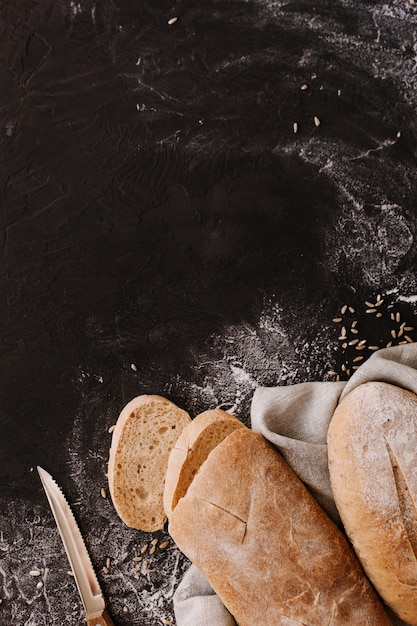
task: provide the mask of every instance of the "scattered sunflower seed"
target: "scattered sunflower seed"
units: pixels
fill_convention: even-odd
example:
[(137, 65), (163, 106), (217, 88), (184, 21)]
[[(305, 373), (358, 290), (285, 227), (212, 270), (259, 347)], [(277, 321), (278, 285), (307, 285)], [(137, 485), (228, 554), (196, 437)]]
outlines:
[(178, 21), (178, 17), (173, 17), (169, 19), (167, 23), (169, 24), (167, 25), (172, 25), (176, 23)]
[(136, 372), (137, 371), (137, 367), (135, 363), (132, 363), (130, 367), (131, 367), (132, 370)]
[(316, 127), (319, 127), (321, 123), (320, 119), (316, 116), (314, 116), (314, 123)]
[(32, 570), (29, 572), (30, 576), (37, 577), (41, 575), (41, 572), (38, 570)]
[(101, 495), (103, 498), (107, 498), (107, 494), (106, 489), (102, 487), (101, 490)]

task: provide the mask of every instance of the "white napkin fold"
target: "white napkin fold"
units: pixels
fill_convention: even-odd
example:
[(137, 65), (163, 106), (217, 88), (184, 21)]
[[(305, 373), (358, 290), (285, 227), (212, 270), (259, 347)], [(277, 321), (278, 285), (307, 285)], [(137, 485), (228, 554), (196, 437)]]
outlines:
[[(393, 384), (417, 394), (417, 342), (380, 350), (372, 355), (352, 376), (347, 382), (312, 382), (280, 387), (260, 387), (255, 390), (251, 407), (251, 425), (253, 430), (259, 432), (275, 446), (328, 514), (336, 523), (340, 522), (331, 491), (327, 461), (327, 448), (326, 443), (327, 429), (337, 404), (354, 388), (367, 382), (378, 381)], [(234, 620), (199, 570), (192, 565), (174, 594), (174, 608), (177, 626), (237, 626)], [(393, 623), (399, 626), (405, 623), (393, 617)]]

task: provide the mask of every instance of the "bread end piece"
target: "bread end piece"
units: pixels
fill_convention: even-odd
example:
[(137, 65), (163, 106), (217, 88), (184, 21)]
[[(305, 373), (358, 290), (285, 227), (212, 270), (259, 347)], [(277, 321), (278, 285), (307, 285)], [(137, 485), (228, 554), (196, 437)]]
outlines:
[(246, 428), (242, 422), (230, 414), (220, 409), (211, 409), (196, 416), (189, 425), (184, 428), (169, 456), (163, 501), (166, 515), (169, 518), (179, 501), (186, 493), (196, 474), (212, 450), (230, 434), (239, 428)]
[(147, 532), (153, 532), (162, 528), (166, 520), (163, 504), (164, 485), (169, 455), (184, 427), (192, 421), (189, 414), (170, 401), (158, 395), (141, 395), (130, 401), (123, 409), (120, 414), (113, 432), (108, 465), (108, 484), (113, 503), (119, 516), (127, 526)]
[(359, 386), (345, 396), (336, 409), (328, 431), (328, 446), (330, 478), (335, 501), (346, 531), (368, 576), (387, 605), (407, 624), (417, 626), (417, 462), (416, 458), (417, 442), (417, 398), (415, 394), (390, 384), (382, 382), (369, 382)]

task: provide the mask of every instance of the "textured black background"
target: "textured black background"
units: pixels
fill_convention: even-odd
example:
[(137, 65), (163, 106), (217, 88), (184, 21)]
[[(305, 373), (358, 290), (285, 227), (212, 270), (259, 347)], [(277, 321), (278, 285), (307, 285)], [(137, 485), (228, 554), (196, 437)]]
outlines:
[[(14, 3), (0, 1), (0, 294), (0, 388), (1, 624), (80, 624), (81, 607), (34, 468), (39, 463), (55, 475), (73, 504), (117, 624), (155, 625), (172, 616), (171, 593), (188, 562), (174, 549), (155, 558), (149, 575), (131, 574), (132, 555), (149, 537), (122, 527), (109, 500), (101, 498), (110, 437), (107, 431), (126, 402), (139, 393), (163, 394), (193, 414), (216, 405), (228, 408), (249, 425), (250, 400), (254, 386), (321, 380), (341, 361), (338, 335), (331, 321), (346, 301), (363, 310), (362, 327), (384, 346), (390, 320), (369, 323), (362, 303), (379, 293), (412, 324), (416, 292), (416, 117), (417, 19), (415, 6), (404, 0), (390, 2), (242, 0), (165, 2), (24, 0)], [(30, 571), (39, 567), (45, 587), (38, 590)], [(99, 569), (109, 555), (112, 569), (106, 577)]]

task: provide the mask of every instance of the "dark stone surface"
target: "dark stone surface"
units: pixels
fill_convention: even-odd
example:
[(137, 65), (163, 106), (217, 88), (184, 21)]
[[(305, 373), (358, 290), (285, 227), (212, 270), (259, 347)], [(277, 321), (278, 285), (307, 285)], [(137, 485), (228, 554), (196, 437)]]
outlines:
[[(405, 0), (389, 2), (244, 0), (164, 2), (20, 0), (16, 3), (0, 0), (0, 246), (0, 371), (1, 555), (0, 624), (75, 626), (84, 619), (81, 605), (34, 467), (39, 463), (55, 476), (73, 505), (116, 623), (152, 626), (172, 618), (172, 592), (189, 562), (173, 547), (152, 555), (148, 572), (132, 572), (134, 555), (153, 537), (122, 526), (109, 500), (102, 498), (110, 436), (107, 432), (125, 403), (140, 393), (160, 393), (194, 414), (221, 405), (249, 424), (251, 395), (256, 386), (329, 379), (328, 373), (352, 358), (341, 346), (333, 319), (345, 302), (352, 304), (361, 334), (381, 346), (389, 342), (394, 310), (412, 326), (417, 302), (416, 259), (416, 8)], [(364, 312), (379, 293), (385, 298), (379, 321)], [(100, 570), (110, 556), (109, 574)], [(37, 568), (42, 577), (29, 576)]]

